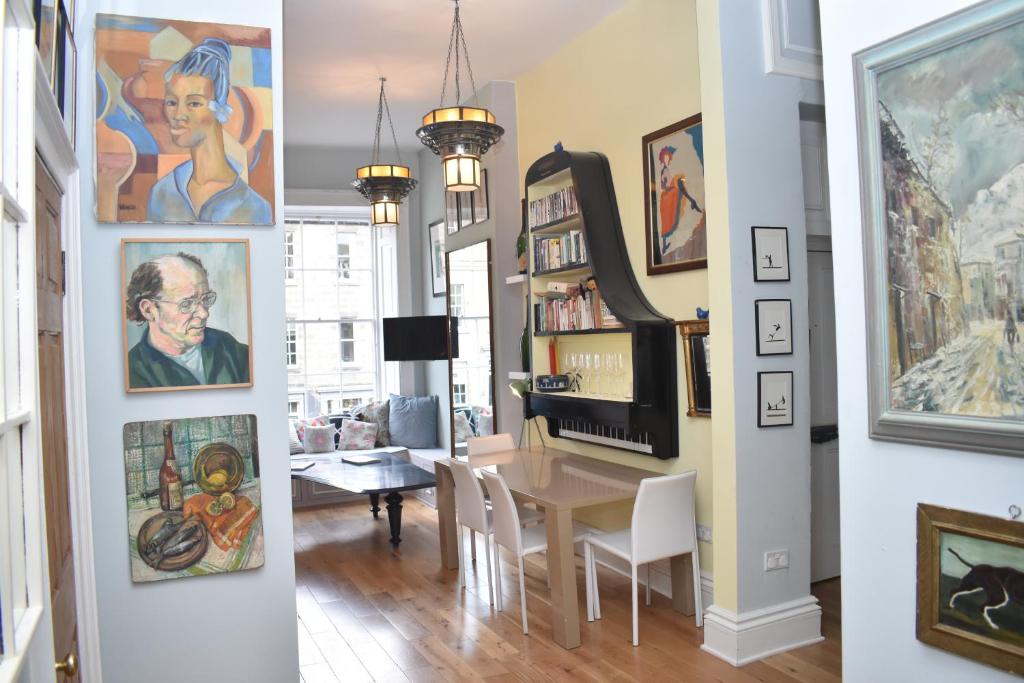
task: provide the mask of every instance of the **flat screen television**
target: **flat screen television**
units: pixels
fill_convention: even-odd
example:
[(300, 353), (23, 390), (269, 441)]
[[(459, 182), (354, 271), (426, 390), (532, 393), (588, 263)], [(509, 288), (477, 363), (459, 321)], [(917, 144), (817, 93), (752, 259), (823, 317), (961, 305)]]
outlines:
[[(448, 360), (448, 346), (449, 340), (448, 315), (417, 316), (390, 318), (383, 318), (384, 361), (441, 360)], [(457, 318), (451, 318), (452, 358), (458, 358), (458, 349)]]

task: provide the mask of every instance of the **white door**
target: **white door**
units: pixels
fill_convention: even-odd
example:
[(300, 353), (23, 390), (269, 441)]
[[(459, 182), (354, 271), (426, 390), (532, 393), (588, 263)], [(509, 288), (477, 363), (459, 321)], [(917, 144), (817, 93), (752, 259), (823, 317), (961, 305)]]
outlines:
[(39, 683), (54, 681), (53, 627), (51, 622), (44, 511), (43, 479), (38, 417), (35, 282), (35, 241), (33, 221), (35, 158), (33, 133), (36, 53), (31, 9), (29, 0), (8, 0), (3, 4), (3, 30), (0, 34), (0, 149), (3, 158), (0, 164), (0, 304), (0, 682)]
[(811, 462), (811, 582), (836, 577), (840, 572), (839, 483), (838, 461), (839, 441), (832, 436), (837, 433), (837, 380), (834, 300), (827, 167), (827, 141), (823, 112), (820, 108), (802, 107), (800, 111), (812, 114), (807, 120), (801, 120), (801, 151), (806, 225), (808, 236), (808, 280), (809, 302), (811, 419), (812, 429)]

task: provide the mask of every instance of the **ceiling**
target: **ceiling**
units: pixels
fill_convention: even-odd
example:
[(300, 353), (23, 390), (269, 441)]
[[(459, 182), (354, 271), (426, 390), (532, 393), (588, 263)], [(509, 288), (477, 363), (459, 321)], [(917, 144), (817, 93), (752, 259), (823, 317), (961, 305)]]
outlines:
[[(420, 149), (415, 133), (423, 114), (438, 106), (453, 11), (452, 0), (285, 0), (284, 5), (284, 89), (285, 145), (345, 147), (367, 147), (372, 144), (380, 76), (387, 77), (386, 91), (399, 145), (404, 149)], [(478, 89), (493, 80), (512, 80), (545, 60), (563, 46), (625, 4), (626, 0), (461, 0), (460, 12)], [(470, 89), (463, 64), (463, 99)], [(381, 139), (390, 137), (385, 121)], [(451, 96), (446, 94), (446, 104), (452, 104)]]

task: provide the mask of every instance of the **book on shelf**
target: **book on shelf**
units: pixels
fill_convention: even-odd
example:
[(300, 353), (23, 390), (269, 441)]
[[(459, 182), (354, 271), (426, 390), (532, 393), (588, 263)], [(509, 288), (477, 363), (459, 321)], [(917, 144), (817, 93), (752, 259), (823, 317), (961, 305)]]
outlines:
[(529, 225), (531, 229), (535, 227), (543, 225), (567, 218), (579, 213), (574, 188), (570, 186), (529, 203)]
[(623, 328), (623, 324), (615, 317), (605, 303), (598, 290), (577, 287), (573, 290), (566, 291), (564, 295), (551, 297), (542, 292), (543, 299), (533, 304), (534, 328), (535, 333), (550, 333), (594, 330), (608, 328)]
[(574, 265), (585, 265), (588, 259), (586, 244), (582, 230), (577, 229), (556, 235), (534, 237), (534, 271), (541, 271), (553, 270)]

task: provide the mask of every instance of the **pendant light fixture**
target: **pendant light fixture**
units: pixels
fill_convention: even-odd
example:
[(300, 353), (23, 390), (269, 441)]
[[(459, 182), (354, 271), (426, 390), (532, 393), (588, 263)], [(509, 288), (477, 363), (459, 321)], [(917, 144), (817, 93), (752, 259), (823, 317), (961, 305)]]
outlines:
[[(416, 132), (421, 142), (442, 158), (445, 189), (449, 191), (466, 192), (478, 189), (481, 181), (480, 157), (503, 136), (503, 128), (497, 125), (494, 115), (486, 109), (475, 106), (461, 106), (461, 77), (460, 62), (464, 57), (473, 93), (472, 102), (476, 105), (476, 89), (460, 16), (459, 0), (454, 0), (455, 6), (439, 108), (433, 110), (422, 118), (423, 126)], [(445, 107), (444, 102), (453, 51), (455, 56), (454, 85), (455, 89), (455, 106)]]
[[(381, 76), (372, 160), (371, 164), (357, 169), (356, 179), (350, 184), (371, 202), (371, 223), (376, 226), (397, 225), (399, 221), (399, 207), (402, 200), (410, 193), (418, 182), (411, 177), (410, 168), (401, 164), (401, 158), (384, 89), (385, 78)], [(380, 139), (382, 120), (385, 113), (391, 130), (398, 164), (380, 164)]]

